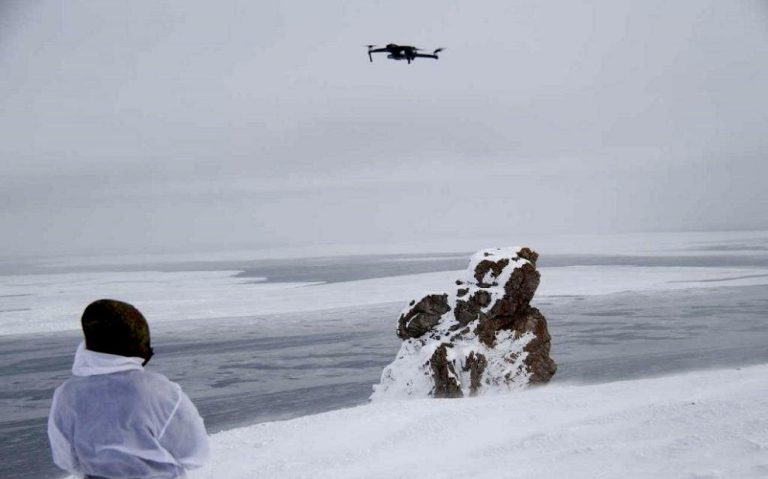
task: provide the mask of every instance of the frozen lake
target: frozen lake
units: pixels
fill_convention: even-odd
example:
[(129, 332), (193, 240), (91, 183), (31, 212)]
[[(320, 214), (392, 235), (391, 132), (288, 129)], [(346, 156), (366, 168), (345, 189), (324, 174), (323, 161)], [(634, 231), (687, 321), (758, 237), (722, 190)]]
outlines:
[[(542, 275), (559, 279), (534, 302), (548, 318), (553, 339), (553, 356), (560, 366), (554, 382), (603, 382), (667, 374), (679, 371), (726, 366), (740, 366), (768, 362), (768, 290), (762, 270), (764, 255), (737, 254), (731, 258), (688, 255), (662, 258), (564, 255), (542, 262)], [(392, 360), (399, 346), (393, 327), (406, 298), (402, 300), (348, 305), (338, 298), (334, 308), (277, 312), (255, 316), (212, 314), (210, 318), (155, 322), (149, 313), (156, 355), (150, 366), (181, 384), (197, 404), (211, 432), (246, 424), (288, 418), (365, 403), (384, 366)], [(80, 339), (79, 332), (64, 328), (56, 332), (31, 331), (0, 335), (0, 458), (0, 476), (10, 478), (42, 478), (63, 476), (50, 461), (44, 424), (53, 389), (68, 377), (73, 353)], [(395, 275), (436, 275), (430, 282), (451, 277), (440, 272), (463, 268), (467, 258), (459, 254), (421, 258), (406, 256), (327, 260), (285, 260), (279, 265), (270, 262), (238, 268), (228, 263), (226, 270), (240, 270), (232, 287), (250, 287), (252, 277), (278, 278), (280, 284), (321, 283), (313, 288), (342, 287), (352, 298), (368, 287), (381, 287)], [(26, 277), (30, 295), (44, 311), (57, 311), (65, 303), (53, 292), (44, 294), (46, 284), (62, 273), (84, 282), (70, 291), (86, 291), (97, 279), (87, 275), (108, 273), (114, 281), (120, 274), (112, 271), (42, 271)], [(606, 283), (600, 291), (573, 282), (568, 295), (570, 277), (585, 271)], [(18, 289), (2, 291), (4, 304), (25, 305)], [(201, 270), (178, 264), (170, 274), (194, 275)], [(10, 325), (24, 324), (13, 315), (15, 307), (4, 307)], [(133, 294), (144, 286), (138, 282), (118, 285)], [(626, 288), (609, 286), (636, 271), (638, 275), (625, 281)], [(21, 275), (7, 275), (2, 278), (7, 286)], [(56, 286), (69, 299), (66, 286)], [(404, 292), (392, 288), (393, 299)], [(272, 293), (283, 295), (287, 290), (277, 288)], [(140, 267), (126, 267), (128, 271), (141, 272)], [(665, 278), (661, 284), (651, 272)], [(302, 289), (289, 291), (300, 296)]]
[[(365, 403), (384, 366), (392, 360), (400, 344), (391, 327), (402, 305), (388, 304), (362, 310), (351, 309), (303, 314), (306, 327), (272, 328), (250, 327), (239, 321), (222, 321), (216, 329), (200, 322), (187, 328), (182, 339), (167, 327), (155, 328), (156, 355), (150, 366), (180, 383), (197, 404), (211, 433), (243, 424), (282, 419)], [(764, 286), (743, 287), (643, 293), (619, 293), (603, 296), (554, 298), (536, 303), (549, 318), (553, 342), (553, 354), (560, 366), (554, 381), (600, 382), (722, 366), (738, 366), (768, 362), (768, 287)], [(81, 339), (76, 333), (0, 338), (0, 384), (2, 411), (0, 476), (11, 478), (39, 478), (63, 476), (50, 461), (44, 422), (53, 388), (68, 377), (74, 348)], [(352, 331), (325, 326), (320, 331), (312, 329), (311, 321), (325, 315), (366, 317), (369, 325)], [(283, 317), (277, 315), (269, 320), (279, 323)]]

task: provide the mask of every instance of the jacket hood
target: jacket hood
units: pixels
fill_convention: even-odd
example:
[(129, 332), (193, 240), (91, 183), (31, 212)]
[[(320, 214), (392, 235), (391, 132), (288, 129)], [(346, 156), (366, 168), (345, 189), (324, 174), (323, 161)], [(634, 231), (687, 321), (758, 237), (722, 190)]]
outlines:
[(145, 360), (139, 357), (129, 357), (91, 351), (85, 348), (85, 342), (81, 342), (76, 351), (72, 369), (72, 373), (77, 376), (89, 376), (114, 373), (131, 370), (143, 370), (142, 364)]

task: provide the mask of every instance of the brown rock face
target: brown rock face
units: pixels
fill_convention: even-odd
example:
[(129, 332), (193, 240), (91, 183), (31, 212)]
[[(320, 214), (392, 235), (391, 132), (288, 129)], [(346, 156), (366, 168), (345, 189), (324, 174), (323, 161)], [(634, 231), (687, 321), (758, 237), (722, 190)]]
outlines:
[(548, 382), (555, 373), (557, 368), (556, 364), (549, 355), (551, 344), (551, 338), (548, 331), (546, 319), (537, 308), (532, 307), (528, 307), (524, 314), (519, 315), (513, 320), (511, 327), (519, 336), (529, 332), (533, 334), (533, 339), (528, 342), (523, 350), (528, 353), (524, 361), (530, 372), (529, 382), (538, 384)]
[(471, 352), (467, 358), (464, 368), (464, 370), (470, 372), (470, 394), (474, 395), (479, 391), (482, 385), (481, 380), (484, 371), (487, 366), (487, 359), (480, 353)]
[[(481, 393), (486, 388), (503, 387), (512, 388), (548, 382), (558, 369), (550, 356), (551, 341), (546, 319), (539, 310), (530, 305), (540, 281), (540, 275), (536, 268), (538, 253), (528, 248), (483, 250), (474, 255), (464, 276), (446, 294), (431, 294), (411, 303), (410, 307), (399, 317), (397, 333), (405, 342), (396, 360), (385, 371), (374, 395), (383, 395), (392, 390), (404, 391), (408, 394), (421, 394), (427, 390), (430, 396), (452, 398)], [(413, 372), (400, 370), (406, 364), (416, 365), (419, 371)]]
[(442, 315), (451, 309), (447, 302), (448, 294), (436, 295), (427, 295), (417, 303), (413, 302), (410, 310), (399, 317), (397, 334), (399, 338), (403, 339), (412, 338), (417, 338), (421, 336), (437, 325)]
[(461, 397), (463, 396), (460, 385), (456, 379), (456, 372), (453, 362), (447, 359), (447, 344), (442, 344), (437, 349), (430, 359), (429, 364), (435, 378), (435, 386), (434, 397), (450, 398)]

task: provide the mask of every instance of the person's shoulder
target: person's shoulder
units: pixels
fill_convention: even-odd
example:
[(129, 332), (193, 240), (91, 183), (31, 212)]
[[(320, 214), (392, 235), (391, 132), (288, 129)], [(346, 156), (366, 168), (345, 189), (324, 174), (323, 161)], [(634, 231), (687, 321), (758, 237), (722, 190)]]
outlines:
[(144, 380), (147, 384), (157, 388), (176, 390), (180, 390), (181, 389), (179, 385), (169, 379), (164, 375), (160, 373), (144, 369), (141, 373)]
[(54, 396), (66, 394), (76, 388), (78, 383), (82, 382), (84, 378), (77, 376), (73, 375), (66, 380), (54, 390)]
[(53, 402), (58, 403), (62, 402), (69, 403), (73, 401), (77, 402), (78, 398), (82, 396), (83, 385), (87, 381), (88, 377), (81, 377), (73, 375), (62, 383), (62, 384), (55, 388), (53, 395)]

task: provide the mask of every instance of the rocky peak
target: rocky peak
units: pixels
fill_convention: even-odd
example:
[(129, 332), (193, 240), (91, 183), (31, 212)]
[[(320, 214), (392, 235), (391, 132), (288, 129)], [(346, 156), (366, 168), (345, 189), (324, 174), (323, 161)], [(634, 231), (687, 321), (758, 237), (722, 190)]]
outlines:
[(549, 357), (550, 340), (545, 317), (529, 304), (539, 284), (540, 274), (536, 269), (537, 253), (529, 248), (498, 248), (482, 250), (472, 256), (468, 267), (446, 292), (427, 295), (420, 299), (411, 301), (398, 320), (397, 334), (403, 343), (395, 361), (385, 368), (380, 384), (374, 387), (373, 399), (395, 396), (459, 397), (478, 394), (489, 390), (519, 388), (531, 383), (546, 383), (556, 371), (556, 363)]

